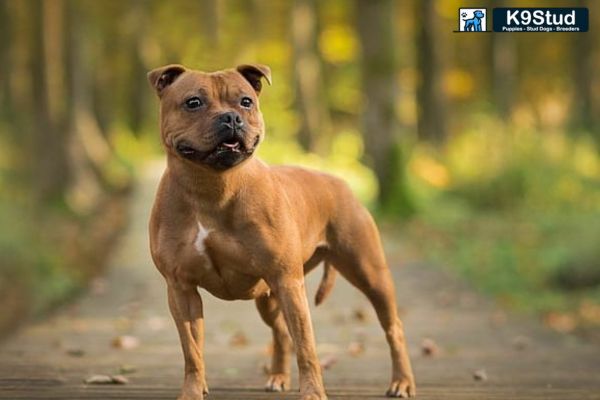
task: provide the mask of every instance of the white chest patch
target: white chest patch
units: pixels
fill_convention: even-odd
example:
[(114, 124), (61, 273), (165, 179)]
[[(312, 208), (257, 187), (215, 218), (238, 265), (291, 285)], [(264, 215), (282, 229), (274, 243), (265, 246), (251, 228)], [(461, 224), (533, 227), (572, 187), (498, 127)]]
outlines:
[(206, 229), (199, 221), (198, 224), (198, 230), (197, 235), (194, 241), (194, 246), (200, 255), (206, 255), (206, 251), (205, 242), (206, 238), (208, 237), (210, 233), (210, 229)]

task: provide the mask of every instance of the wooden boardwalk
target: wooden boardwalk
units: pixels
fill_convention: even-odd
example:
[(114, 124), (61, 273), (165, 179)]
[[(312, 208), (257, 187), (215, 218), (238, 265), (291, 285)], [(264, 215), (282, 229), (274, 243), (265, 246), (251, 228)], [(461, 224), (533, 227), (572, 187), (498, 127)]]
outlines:
[[(154, 172), (141, 182), (133, 202), (131, 226), (124, 236), (105, 277), (97, 281), (81, 299), (47, 319), (24, 329), (0, 347), (0, 399), (175, 399), (181, 379), (182, 359), (175, 329), (168, 315), (164, 283), (150, 261), (147, 243), (146, 222), (157, 178)], [(399, 251), (389, 237), (387, 244), (417, 379), (418, 399), (600, 399), (600, 349), (571, 337), (561, 336), (548, 331), (533, 321), (503, 315), (488, 302), (436, 269), (412, 263), (399, 267)], [(313, 311), (320, 358), (330, 366), (324, 373), (330, 399), (382, 399), (390, 374), (387, 347), (371, 310), (362, 296), (340, 278), (333, 292), (324, 305)], [(264, 368), (268, 359), (269, 332), (260, 320), (252, 302), (222, 302), (205, 294), (207, 379), (211, 392), (209, 399), (298, 399), (296, 391), (283, 394), (266, 394), (261, 389), (265, 381)], [(91, 375), (125, 373), (129, 383), (119, 385), (87, 385), (82, 381)], [(421, 343), (424, 338), (432, 338), (440, 349), (434, 357), (421, 356)], [(309, 294), (312, 299), (320, 271), (309, 278)], [(130, 349), (117, 348), (111, 343), (120, 336), (125, 345), (134, 340)], [(488, 379), (477, 382), (473, 377), (473, 371), (484, 369)], [(297, 377), (293, 375), (293, 389), (297, 389)]]

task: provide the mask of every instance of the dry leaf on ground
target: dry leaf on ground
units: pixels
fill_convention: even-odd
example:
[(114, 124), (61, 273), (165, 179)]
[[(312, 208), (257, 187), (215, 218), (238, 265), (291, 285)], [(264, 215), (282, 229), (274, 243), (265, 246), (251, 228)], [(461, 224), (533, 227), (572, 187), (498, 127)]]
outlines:
[(66, 354), (72, 357), (82, 357), (85, 355), (85, 351), (83, 349), (77, 348), (71, 348), (66, 350)]
[(479, 369), (473, 372), (473, 379), (477, 381), (486, 381), (488, 378), (485, 369)]
[(353, 311), (352, 316), (353, 320), (357, 321), (362, 323), (367, 321), (367, 314), (364, 309), (360, 308), (355, 308)]
[(348, 348), (348, 352), (351, 356), (356, 357), (364, 353), (365, 349), (364, 344), (360, 342), (354, 341), (349, 344)]
[(127, 335), (123, 335), (117, 337), (112, 340), (111, 345), (115, 348), (127, 350), (132, 349), (138, 347), (140, 343), (138, 338), (133, 336)]
[(435, 356), (439, 354), (439, 348), (434, 340), (429, 338), (424, 338), (421, 343), (421, 352), (423, 356)]
[(321, 360), (320, 364), (322, 368), (322, 369), (327, 370), (331, 368), (337, 361), (337, 357), (333, 355), (327, 355)]
[(125, 384), (129, 382), (127, 378), (121, 375), (92, 375), (83, 381), (87, 384)]
[(129, 374), (133, 373), (137, 371), (137, 369), (135, 366), (128, 364), (124, 364), (120, 366), (119, 369), (120, 374)]
[(577, 321), (574, 315), (569, 314), (565, 313), (553, 312), (547, 313), (544, 319), (544, 323), (552, 329), (561, 333), (569, 333), (576, 329), (577, 325)]
[(249, 343), (247, 336), (241, 331), (238, 331), (232, 335), (229, 341), (230, 346), (235, 347), (243, 347), (248, 345)]

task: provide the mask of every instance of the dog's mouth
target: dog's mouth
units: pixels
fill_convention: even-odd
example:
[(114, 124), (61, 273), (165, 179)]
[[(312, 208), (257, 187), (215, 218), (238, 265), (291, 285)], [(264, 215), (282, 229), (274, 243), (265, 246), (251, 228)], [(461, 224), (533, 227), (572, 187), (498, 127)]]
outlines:
[(261, 139), (257, 136), (251, 147), (247, 147), (244, 141), (236, 137), (224, 140), (217, 144), (212, 150), (206, 151), (199, 150), (186, 141), (180, 141), (175, 146), (176, 152), (182, 157), (189, 160), (206, 164), (216, 169), (221, 170), (227, 169), (238, 164), (252, 155)]
[(221, 154), (225, 152), (240, 153), (246, 151), (244, 143), (238, 139), (230, 139), (230, 140), (222, 142), (215, 147), (214, 153)]

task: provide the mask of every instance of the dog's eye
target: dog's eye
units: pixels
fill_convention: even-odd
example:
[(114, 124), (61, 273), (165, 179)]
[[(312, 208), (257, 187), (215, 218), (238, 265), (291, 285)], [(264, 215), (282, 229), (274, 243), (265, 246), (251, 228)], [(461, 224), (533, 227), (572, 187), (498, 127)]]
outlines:
[(247, 97), (243, 97), (240, 102), (240, 105), (244, 108), (249, 108), (252, 106), (253, 102), (251, 98)]
[(203, 104), (204, 106), (203, 100), (198, 97), (191, 97), (185, 101), (185, 107), (190, 110), (194, 110), (200, 108)]

